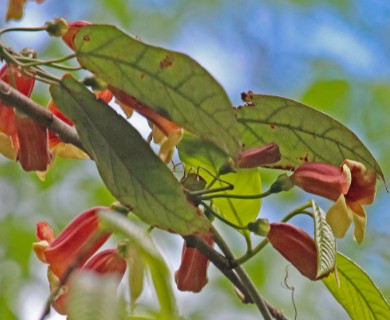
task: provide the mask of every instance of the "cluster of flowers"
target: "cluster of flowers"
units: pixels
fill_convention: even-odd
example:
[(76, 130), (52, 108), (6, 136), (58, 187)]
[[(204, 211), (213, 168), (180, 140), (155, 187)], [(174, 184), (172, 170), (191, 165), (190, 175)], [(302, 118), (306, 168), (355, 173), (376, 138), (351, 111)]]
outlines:
[[(49, 265), (48, 276), (52, 293), (55, 294), (53, 304), (58, 312), (66, 314), (66, 302), (73, 277), (68, 277), (67, 272), (72, 269), (80, 271), (91, 270), (100, 274), (113, 273), (121, 278), (126, 270), (126, 259), (115, 249), (106, 250), (94, 255), (101, 246), (109, 237), (111, 233), (99, 231), (98, 210), (104, 210), (108, 208), (93, 208), (81, 214), (67, 226), (57, 238), (47, 223), (37, 224), (37, 237), (39, 241), (32, 246), (40, 260)], [(352, 223), (355, 225), (354, 236), (358, 243), (363, 242), (366, 220), (366, 215), (363, 205), (371, 204), (375, 198), (376, 172), (355, 161), (345, 160), (339, 168), (325, 163), (307, 163), (300, 166), (278, 186), (278, 191), (287, 190), (295, 185), (310, 193), (324, 197), (335, 202), (328, 212), (326, 219), (336, 237), (343, 237)], [(81, 159), (87, 158), (86, 154), (72, 145), (65, 144), (54, 134), (26, 115), (0, 102), (0, 152), (9, 158), (18, 160), (24, 170), (44, 172), (50, 167), (55, 155)], [(134, 110), (148, 119), (151, 124), (153, 141), (160, 145), (159, 157), (166, 163), (170, 161), (174, 148), (180, 141), (183, 135), (183, 129), (124, 92), (109, 85), (96, 93), (97, 99), (101, 99), (107, 103), (114, 97), (129, 118)], [(273, 247), (295, 266), (302, 274), (312, 280), (317, 280), (317, 252), (314, 241), (305, 231), (288, 223), (271, 223), (267, 237)], [(181, 265), (174, 276), (179, 290), (198, 292), (208, 283), (207, 275), (208, 259), (196, 249), (187, 247), (186, 242), (183, 248)], [(267, 165), (279, 161), (281, 156), (277, 144), (269, 144), (244, 151), (233, 162), (234, 168), (250, 168)], [(14, 87), (21, 93), (29, 97), (32, 92), (35, 80), (32, 72), (26, 71), (13, 64), (5, 64), (0, 71), (0, 79)], [(73, 40), (80, 28), (91, 23), (83, 21), (71, 23), (62, 20), (50, 26), (53, 32), (60, 36), (70, 48), (74, 49)], [(72, 127), (73, 123), (62, 114), (51, 99), (47, 109)], [(215, 244), (211, 235), (202, 235), (203, 239), (211, 246)]]

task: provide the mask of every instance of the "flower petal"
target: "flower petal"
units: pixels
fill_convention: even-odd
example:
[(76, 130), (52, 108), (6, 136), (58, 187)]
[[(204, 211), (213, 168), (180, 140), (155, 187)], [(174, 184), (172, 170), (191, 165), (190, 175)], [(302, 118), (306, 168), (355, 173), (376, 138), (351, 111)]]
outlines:
[(355, 214), (353, 215), (354, 225), (354, 238), (357, 242), (359, 245), (364, 240), (365, 230), (367, 218), (366, 217), (366, 213), (363, 207), (359, 206), (360, 207), (353, 208)]
[(341, 195), (334, 205), (330, 208), (327, 214), (326, 219), (327, 223), (329, 224), (332, 229), (334, 236), (338, 238), (343, 238), (345, 235), (353, 219), (353, 214), (351, 209), (347, 206), (344, 195)]

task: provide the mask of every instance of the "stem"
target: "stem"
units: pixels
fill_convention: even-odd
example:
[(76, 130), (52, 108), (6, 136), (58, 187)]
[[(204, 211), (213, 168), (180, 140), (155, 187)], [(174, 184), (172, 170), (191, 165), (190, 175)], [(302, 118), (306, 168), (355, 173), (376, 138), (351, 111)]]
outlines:
[(31, 28), (21, 27), (13, 27), (7, 28), (0, 30), (0, 35), (1, 35), (7, 32), (19, 31), (30, 32), (43, 31), (47, 30), (47, 27), (45, 26), (41, 26), (43, 27), (35, 27)]
[(221, 221), (235, 229), (240, 230), (247, 230), (247, 226), (240, 226), (233, 223), (227, 220), (223, 217), (214, 211), (212, 208), (202, 201), (201, 204), (211, 212), (211, 214)]
[(228, 185), (228, 186), (211, 189), (206, 189), (198, 191), (189, 192), (189, 195), (192, 196), (197, 196), (212, 193), (226, 191), (235, 189), (233, 185)]
[(269, 190), (265, 192), (260, 194), (250, 195), (245, 195), (225, 194), (220, 194), (207, 196), (203, 197), (199, 197), (199, 200), (210, 200), (216, 198), (224, 198), (243, 199), (256, 199), (263, 198), (270, 195), (274, 193), (270, 188)]
[[(253, 283), (244, 270), (239, 264), (233, 267), (254, 303), (255, 303), (259, 310), (265, 320), (272, 320), (272, 317), (268, 309), (266, 304), (258, 292)], [(217, 244), (222, 251), (225, 255), (230, 261), (234, 261), (234, 256), (230, 249), (223, 239), (214, 227), (213, 230), (215, 235), (214, 239)]]
[(218, 172), (213, 178), (211, 182), (210, 181), (209, 185), (207, 185), (206, 189), (209, 189), (215, 184), (216, 180), (217, 182), (220, 176), (220, 172)]
[(20, 57), (19, 60), (22, 61), (27, 61), (27, 63), (25, 63), (19, 64), (23, 67), (28, 67), (42, 65), (48, 65), (48, 66), (52, 65), (56, 63), (63, 62), (74, 58), (77, 56), (74, 54), (69, 54), (71, 55), (64, 56), (64, 57), (46, 60), (31, 59), (31, 58), (24, 57)]
[[(246, 253), (241, 257), (235, 260), (235, 262), (239, 265), (243, 264), (249, 260), (259, 252), (269, 243), (268, 239), (265, 239), (259, 243), (253, 250), (249, 251)], [(313, 216), (311, 212), (304, 210), (306, 209), (310, 207), (311, 207), (311, 201), (292, 211), (285, 216), (285, 217), (280, 221), (285, 223), (295, 216), (299, 214), (305, 214), (311, 216)]]

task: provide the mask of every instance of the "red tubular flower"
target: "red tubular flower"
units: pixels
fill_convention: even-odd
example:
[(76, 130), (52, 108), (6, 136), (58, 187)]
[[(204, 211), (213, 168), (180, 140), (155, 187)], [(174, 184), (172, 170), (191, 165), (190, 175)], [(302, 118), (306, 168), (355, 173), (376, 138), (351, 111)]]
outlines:
[[(15, 157), (20, 163), (22, 167), (25, 171), (42, 171), (46, 170), (51, 160), (51, 156), (48, 147), (48, 140), (47, 129), (38, 124), (36, 121), (22, 113), (16, 111), (0, 102), (0, 132), (9, 136), (12, 142), (12, 146), (15, 153)], [(34, 78), (22, 73), (18, 66), (12, 65), (10, 69), (7, 64), (0, 69), (0, 79), (16, 88), (21, 93), (28, 97), (31, 95), (35, 80)]]
[(351, 181), (350, 171), (343, 167), (343, 166), (339, 168), (325, 163), (306, 163), (296, 169), (291, 177), (293, 183), (307, 192), (315, 194), (329, 199), (335, 201), (338, 199), (341, 194), (346, 194), (349, 189)]
[(300, 166), (293, 174), (290, 178), (293, 183), (308, 192), (327, 198), (336, 202), (329, 210), (327, 216), (327, 222), (331, 227), (335, 236), (340, 238), (344, 236), (353, 220), (355, 226), (354, 235), (355, 239), (358, 243), (362, 242), (364, 238), (366, 219), (366, 213), (362, 205), (371, 204), (375, 198), (376, 186), (376, 172), (372, 169), (368, 169), (360, 162), (349, 160), (345, 160), (339, 168), (325, 163), (310, 163)]
[[(175, 281), (179, 290), (184, 291), (190, 291), (196, 293), (201, 291), (208, 281), (207, 272), (209, 261), (200, 251), (194, 248), (187, 247), (185, 242), (183, 247), (181, 264), (179, 268), (175, 274)], [(201, 237), (211, 246), (213, 246), (214, 242), (211, 235), (202, 235)]]
[(243, 151), (239, 156), (235, 163), (238, 168), (253, 168), (261, 166), (266, 166), (280, 161), (281, 157), (280, 151), (278, 145), (271, 143), (264, 145), (260, 147), (256, 147)]
[(67, 44), (67, 46), (73, 50), (74, 50), (74, 39), (78, 32), (82, 27), (87, 25), (91, 25), (91, 23), (87, 21), (77, 21), (75, 22), (68, 22), (68, 29), (64, 35), (62, 37), (63, 41)]
[[(103, 245), (110, 235), (110, 231), (99, 234), (99, 219), (97, 213), (101, 210), (109, 209), (105, 207), (95, 207), (84, 212), (77, 216), (61, 233), (58, 237), (53, 240), (49, 226), (44, 223), (37, 224), (37, 235), (39, 242), (33, 244), (33, 247), (39, 258), (43, 257), (42, 261), (48, 263), (50, 271), (60, 280), (71, 264), (77, 268), (83, 266), (86, 261)], [(92, 245), (90, 241), (95, 241)], [(95, 239), (96, 235), (99, 238)]]
[(287, 223), (270, 223), (270, 230), (267, 237), (271, 244), (279, 253), (296, 267), (300, 272), (303, 275), (311, 280), (318, 280), (329, 275), (330, 272), (319, 277), (317, 275), (317, 250), (313, 239), (303, 230)]

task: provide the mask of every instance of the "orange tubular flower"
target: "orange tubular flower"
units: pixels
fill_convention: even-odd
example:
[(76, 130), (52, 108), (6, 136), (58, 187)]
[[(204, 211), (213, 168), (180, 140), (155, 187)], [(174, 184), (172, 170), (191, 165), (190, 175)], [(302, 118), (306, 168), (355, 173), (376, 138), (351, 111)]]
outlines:
[[(192, 248), (186, 246), (186, 242), (184, 242), (181, 264), (179, 268), (175, 274), (175, 281), (179, 290), (184, 291), (190, 291), (196, 293), (201, 291), (203, 287), (207, 284), (208, 280), (207, 274), (207, 270), (209, 262), (208, 258), (202, 254), (198, 249)], [(201, 237), (211, 246), (215, 245), (211, 235), (205, 235)]]
[(340, 238), (344, 236), (353, 220), (355, 227), (354, 234), (355, 240), (359, 243), (363, 242), (366, 222), (366, 213), (362, 205), (371, 204), (375, 198), (376, 182), (376, 174), (374, 170), (367, 170), (363, 164), (356, 161), (349, 160), (345, 160), (340, 168), (324, 163), (310, 163), (300, 166), (293, 174), (290, 179), (293, 183), (308, 192), (325, 197), (336, 202), (329, 210), (327, 216), (327, 221), (331, 227), (335, 236)]
[(280, 254), (297, 268), (300, 273), (311, 280), (318, 280), (329, 275), (330, 272), (319, 277), (317, 275), (317, 250), (313, 239), (303, 230), (287, 223), (270, 223), (270, 230), (267, 237), (271, 244)]
[[(1, 153), (11, 158), (16, 158), (20, 163), (22, 167), (25, 171), (45, 171), (51, 161), (51, 155), (48, 148), (48, 138), (47, 129), (38, 124), (36, 121), (20, 112), (16, 111), (0, 102), (0, 133), (8, 136), (11, 140), (14, 153), (10, 153), (9, 149), (4, 151), (0, 150)], [(14, 87), (21, 93), (28, 97), (31, 95), (35, 79), (22, 73), (18, 66), (13, 65), (9, 66), (4, 64), (0, 71), (0, 79)]]
[[(46, 223), (42, 222), (37, 225), (37, 237), (40, 241), (32, 245), (38, 257), (44, 262), (48, 264), (51, 272), (60, 280), (70, 265), (74, 265), (76, 268), (81, 266), (103, 245), (110, 235), (110, 232), (104, 232), (100, 234), (99, 225), (98, 211), (103, 210), (109, 210), (105, 207), (95, 207), (84, 212), (77, 216), (61, 233), (56, 239), (51, 229)], [(95, 241), (92, 245), (90, 241)]]
[(183, 128), (180, 127), (164, 117), (146, 105), (138, 101), (138, 100), (122, 91), (113, 87), (109, 87), (111, 91), (116, 98), (117, 102), (128, 116), (132, 114), (133, 109), (146, 118), (153, 124), (152, 134), (154, 143), (160, 145), (159, 158), (165, 163), (169, 163), (172, 157), (175, 146), (180, 142), (183, 136), (184, 132)]

